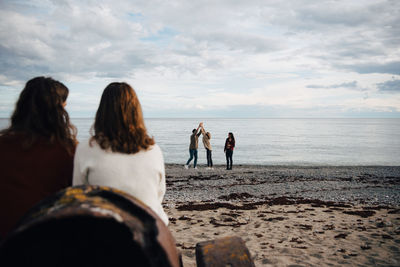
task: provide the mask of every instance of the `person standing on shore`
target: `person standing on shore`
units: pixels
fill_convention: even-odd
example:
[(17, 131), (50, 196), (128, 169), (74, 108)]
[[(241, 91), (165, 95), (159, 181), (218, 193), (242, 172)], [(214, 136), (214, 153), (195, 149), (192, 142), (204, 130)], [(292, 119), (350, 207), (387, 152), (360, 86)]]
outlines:
[(230, 132), (228, 133), (228, 137), (226, 140), (224, 148), (224, 151), (226, 155), (227, 167), (226, 169), (228, 170), (232, 170), (232, 166), (233, 162), (232, 160), (233, 152), (235, 145), (235, 140), (234, 136), (232, 132)]
[(198, 151), (197, 152), (198, 146), (198, 138), (201, 134), (202, 133), (198, 130), (202, 127), (203, 123), (201, 122), (198, 127), (197, 129), (193, 129), (192, 131), (192, 135), (190, 137), (190, 141), (189, 150), (190, 156), (186, 164), (184, 165), (185, 169), (188, 169), (191, 161), (194, 157), (194, 169), (197, 169), (197, 165)]
[(203, 142), (203, 144), (206, 150), (207, 164), (207, 168), (209, 169), (213, 169), (212, 154), (212, 147), (210, 143), (211, 135), (209, 132), (206, 132), (202, 124), (201, 128), (201, 132), (203, 136), (202, 140)]
[(23, 215), (36, 204), (47, 197), (67, 187), (72, 185), (73, 165), (73, 159), (77, 142), (76, 137), (76, 128), (70, 123), (69, 116), (65, 108), (69, 90), (64, 84), (49, 77), (37, 77), (28, 81), (20, 95), (11, 118), (11, 127), (0, 131), (0, 211), (2, 215), (0, 221), (0, 241), (12, 230)]

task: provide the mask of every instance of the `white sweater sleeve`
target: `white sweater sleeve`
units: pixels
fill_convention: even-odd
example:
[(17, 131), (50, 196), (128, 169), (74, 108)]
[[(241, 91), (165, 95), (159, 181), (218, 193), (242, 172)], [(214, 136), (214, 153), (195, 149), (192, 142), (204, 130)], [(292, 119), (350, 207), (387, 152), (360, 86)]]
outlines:
[(166, 192), (166, 184), (165, 169), (164, 162), (162, 162), (162, 170), (160, 174), (159, 180), (159, 184), (158, 197), (160, 203), (162, 203), (164, 196)]

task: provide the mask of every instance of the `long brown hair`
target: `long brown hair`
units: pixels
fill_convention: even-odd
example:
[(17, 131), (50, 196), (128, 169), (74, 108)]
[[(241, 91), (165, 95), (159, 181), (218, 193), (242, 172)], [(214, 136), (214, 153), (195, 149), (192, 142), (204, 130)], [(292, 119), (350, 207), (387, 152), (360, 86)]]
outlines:
[(154, 139), (147, 134), (140, 103), (136, 93), (130, 85), (126, 83), (111, 83), (105, 88), (101, 98), (100, 104), (96, 114), (94, 126), (94, 134), (89, 142), (96, 141), (102, 149), (110, 149), (114, 152), (119, 152), (129, 154), (137, 153), (141, 150), (146, 150), (155, 143)]
[(1, 135), (22, 133), (27, 137), (27, 141), (23, 145), (28, 148), (35, 143), (38, 139), (43, 138), (53, 145), (57, 140), (71, 155), (77, 143), (76, 136), (76, 128), (70, 123), (69, 116), (64, 107), (64, 104), (69, 94), (69, 90), (64, 84), (49, 77), (37, 77), (30, 80), (26, 83), (25, 87), (21, 92), (11, 119), (11, 126), (5, 130), (1, 131)]

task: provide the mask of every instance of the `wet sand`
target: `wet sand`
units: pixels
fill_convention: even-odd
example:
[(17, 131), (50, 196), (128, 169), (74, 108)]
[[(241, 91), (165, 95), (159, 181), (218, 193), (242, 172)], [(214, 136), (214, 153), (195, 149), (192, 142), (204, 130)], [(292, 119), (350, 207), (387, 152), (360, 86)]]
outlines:
[(182, 253), (184, 266), (195, 266), (195, 245), (199, 242), (232, 235), (240, 236), (246, 243), (257, 266), (400, 266), (400, 211), (399, 207), (400, 181), (400, 167), (306, 167), (264, 166), (234, 166), (234, 170), (228, 171), (222, 166), (218, 166), (213, 170), (206, 170), (203, 166), (198, 170), (186, 170), (180, 165), (167, 165), (167, 193), (164, 206), (170, 220), (169, 227), (176, 239), (178, 248)]

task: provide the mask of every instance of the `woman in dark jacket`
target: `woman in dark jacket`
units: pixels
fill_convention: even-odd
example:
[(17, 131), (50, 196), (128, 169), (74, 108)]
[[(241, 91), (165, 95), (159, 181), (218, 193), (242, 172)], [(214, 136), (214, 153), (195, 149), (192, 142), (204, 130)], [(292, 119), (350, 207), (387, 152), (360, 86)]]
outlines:
[(43, 199), (72, 184), (73, 161), (76, 144), (76, 128), (70, 123), (68, 114), (65, 109), (66, 101), (69, 91), (65, 85), (51, 78), (41, 77), (36, 77), (27, 82), (19, 97), (13, 114), (11, 118), (11, 127), (0, 131), (0, 212), (2, 216), (0, 223), (0, 239), (5, 237), (16, 225), (20, 218), (32, 207)]
[(226, 155), (227, 167), (226, 169), (228, 170), (232, 170), (232, 160), (233, 152), (235, 145), (235, 140), (234, 136), (232, 132), (229, 132), (228, 137), (226, 140), (225, 144), (224, 151)]

